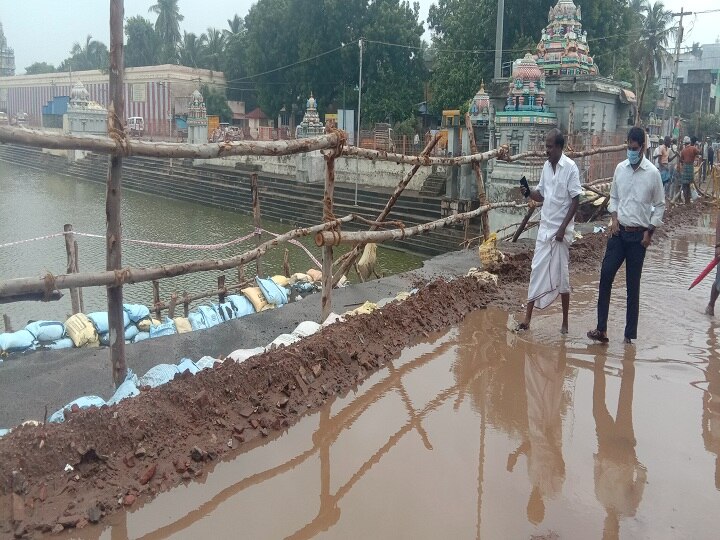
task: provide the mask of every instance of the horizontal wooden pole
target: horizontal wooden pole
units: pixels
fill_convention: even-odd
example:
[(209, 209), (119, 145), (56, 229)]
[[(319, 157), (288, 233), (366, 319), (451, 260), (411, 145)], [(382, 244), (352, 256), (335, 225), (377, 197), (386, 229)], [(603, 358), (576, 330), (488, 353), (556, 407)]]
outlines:
[(315, 236), (315, 242), (317, 246), (335, 245), (346, 243), (379, 243), (407, 238), (418, 234), (425, 233), (459, 222), (474, 218), (493, 209), (502, 208), (517, 208), (526, 207), (526, 204), (518, 204), (514, 202), (500, 202), (486, 205), (469, 212), (455, 214), (442, 219), (412, 227), (386, 230), (343, 232), (337, 230), (329, 231), (319, 231)]
[(67, 289), (72, 287), (113, 286), (151, 281), (155, 279), (165, 278), (205, 271), (218, 271), (236, 267), (254, 260), (275, 246), (296, 238), (306, 236), (353, 220), (353, 215), (348, 216), (307, 228), (295, 229), (272, 239), (252, 250), (228, 259), (208, 260), (200, 260), (148, 268), (136, 268), (128, 267), (121, 270), (90, 273), (82, 273), (53, 276), (29, 277), (12, 279), (0, 282), (0, 300), (9, 296), (34, 293), (44, 293), (47, 279), (51, 279), (55, 289)]
[(0, 297), (0, 304), (11, 303), (25, 301), (39, 301), (44, 302), (53, 301), (57, 301), (63, 298), (65, 296), (61, 291), (55, 290), (46, 295), (44, 292), (35, 292), (4, 297)]
[[(234, 291), (238, 291), (244, 288), (255, 286), (255, 280), (246, 280), (246, 281), (213, 290), (185, 296), (181, 300), (191, 302), (202, 299), (217, 296), (220, 294), (227, 294)], [(148, 307), (151, 311), (158, 310), (160, 311), (169, 310), (172, 304), (172, 298), (169, 302), (159, 301)], [(181, 299), (179, 297), (176, 301), (176, 303)]]
[(127, 138), (121, 139), (102, 136), (67, 134), (60, 134), (38, 130), (6, 126), (0, 126), (0, 142), (26, 146), (66, 150), (82, 150), (105, 154), (128, 156), (207, 159), (219, 157), (251, 155), (262, 156), (279, 156), (338, 147), (342, 135), (336, 132), (315, 137), (280, 141), (240, 141), (200, 144), (177, 143), (160, 141), (154, 142)]

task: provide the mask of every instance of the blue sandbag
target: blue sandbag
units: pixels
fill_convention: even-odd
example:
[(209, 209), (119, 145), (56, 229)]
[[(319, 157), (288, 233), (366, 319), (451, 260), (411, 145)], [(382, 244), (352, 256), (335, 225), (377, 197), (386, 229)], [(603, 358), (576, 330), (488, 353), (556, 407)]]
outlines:
[(179, 373), (183, 373), (188, 370), (193, 375), (199, 372), (200, 368), (189, 358), (183, 358), (177, 366)]
[(256, 276), (256, 282), (260, 288), (267, 302), (276, 306), (280, 306), (288, 303), (287, 294), (284, 288), (279, 286), (271, 279), (264, 279)]
[(234, 306), (231, 302), (227, 301), (225, 303), (219, 304), (213, 304), (213, 307), (220, 317), (222, 321), (227, 321), (236, 318)]
[(142, 377), (138, 379), (138, 386), (140, 387), (145, 386), (156, 387), (171, 381), (179, 371), (178, 366), (170, 364), (159, 364), (148, 370)]
[(129, 317), (130, 321), (136, 323), (150, 315), (150, 311), (148, 307), (143, 305), (137, 304), (123, 304), (124, 311)]
[(140, 392), (137, 386), (137, 376), (130, 370), (128, 370), (125, 381), (118, 387), (114, 395), (107, 401), (107, 405), (111, 406), (116, 404), (125, 399), (139, 395)]
[(188, 319), (191, 325), (193, 331), (201, 330), (206, 328), (205, 321), (204, 317), (203, 317), (202, 313), (196, 313), (195, 311), (191, 311), (188, 315)]
[(189, 313), (188, 318), (191, 324), (193, 331), (209, 328), (217, 325), (222, 322), (219, 315), (212, 306), (198, 306), (196, 309)]
[(132, 341), (133, 343), (137, 343), (139, 342), (150, 338), (150, 333), (148, 332), (138, 332), (138, 334), (134, 337)]
[[(109, 327), (108, 312), (94, 312), (86, 315), (92, 321), (96, 328), (97, 332), (101, 335), (106, 333), (109, 331)], [(124, 311), (123, 314), (123, 326), (126, 327), (130, 324), (130, 319), (128, 313)]]
[(10, 433), (11, 430), (9, 429), (0, 429), (0, 438), (1, 438), (9, 433)]
[(27, 350), (33, 347), (35, 341), (35, 337), (32, 333), (25, 329), (10, 333), (4, 333), (0, 334), (0, 351), (5, 352), (18, 352)]
[(100, 407), (106, 404), (105, 400), (98, 396), (83, 396), (69, 403), (51, 415), (48, 421), (55, 423), (63, 422), (65, 419), (65, 410), (70, 409), (73, 405), (77, 405), (81, 409), (89, 408), (93, 406)]
[(65, 334), (65, 329), (64, 324), (58, 321), (35, 321), (26, 325), (25, 329), (32, 333), (35, 337), (35, 339), (41, 342), (53, 342), (63, 338)]
[(73, 348), (74, 344), (71, 338), (62, 338), (50, 343), (45, 343), (45, 347), (52, 350), (64, 349), (69, 348)]
[(250, 300), (243, 295), (230, 295), (226, 298), (228, 302), (232, 303), (235, 313), (236, 318), (255, 313), (255, 309)]
[(135, 324), (130, 324), (125, 328), (124, 337), (126, 341), (131, 341), (138, 335), (139, 331), (139, 330)]
[(166, 317), (165, 322), (159, 325), (150, 326), (149, 333), (151, 338), (159, 337), (164, 336), (176, 334), (177, 330), (174, 321)]

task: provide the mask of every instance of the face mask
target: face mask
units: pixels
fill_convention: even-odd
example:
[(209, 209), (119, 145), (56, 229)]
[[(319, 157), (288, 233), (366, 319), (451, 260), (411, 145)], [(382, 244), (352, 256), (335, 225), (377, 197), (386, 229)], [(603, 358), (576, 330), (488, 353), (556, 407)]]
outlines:
[(632, 150), (628, 149), (627, 152), (627, 157), (631, 165), (634, 165), (640, 162), (641, 155), (639, 150)]

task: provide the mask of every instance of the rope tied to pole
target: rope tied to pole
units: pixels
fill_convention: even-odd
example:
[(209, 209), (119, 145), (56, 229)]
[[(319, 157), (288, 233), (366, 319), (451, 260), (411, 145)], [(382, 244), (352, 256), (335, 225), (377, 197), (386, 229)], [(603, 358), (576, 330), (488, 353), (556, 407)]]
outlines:
[(125, 157), (130, 156), (131, 150), (128, 141), (127, 135), (124, 130), (114, 127), (115, 125), (122, 126), (122, 122), (115, 112), (112, 102), (108, 110), (108, 135), (115, 143), (117, 149), (117, 153)]
[(43, 295), (44, 301), (49, 301), (51, 296), (52, 292), (56, 290), (56, 283), (55, 276), (51, 272), (47, 272), (43, 277), (44, 286), (44, 290)]

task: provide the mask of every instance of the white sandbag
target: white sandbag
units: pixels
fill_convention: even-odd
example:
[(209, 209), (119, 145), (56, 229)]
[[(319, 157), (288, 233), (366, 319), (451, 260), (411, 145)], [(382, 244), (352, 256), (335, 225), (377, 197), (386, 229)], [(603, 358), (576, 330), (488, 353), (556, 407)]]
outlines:
[(201, 370), (208, 369), (212, 369), (215, 365), (221, 361), (217, 359), (210, 356), (204, 356), (195, 363), (197, 367)]
[(230, 353), (227, 358), (237, 363), (243, 362), (251, 357), (265, 352), (265, 347), (255, 347), (257, 348), (243, 349), (238, 349)]
[(71, 409), (75, 404), (81, 409), (86, 409), (93, 406), (100, 407), (106, 404), (105, 400), (98, 396), (83, 396), (69, 403), (51, 415), (48, 420), (53, 423), (63, 422), (65, 419), (65, 409)]
[(343, 322), (346, 320), (343, 316), (336, 313), (332, 312), (321, 325), (322, 327), (326, 327), (337, 322)]
[(138, 343), (145, 340), (150, 338), (150, 333), (148, 332), (140, 332), (133, 338), (132, 342), (134, 343)]
[(130, 320), (135, 323), (149, 316), (150, 315), (150, 311), (148, 307), (143, 305), (137, 304), (123, 304), (123, 308), (125, 312), (128, 316)]
[(125, 399), (139, 395), (140, 392), (137, 386), (137, 376), (130, 370), (128, 370), (125, 381), (119, 386), (113, 396), (107, 401), (107, 405), (111, 406), (116, 404)]
[(138, 379), (137, 385), (140, 387), (146, 386), (155, 387), (165, 384), (173, 379), (179, 372), (177, 365), (167, 364), (159, 364), (148, 370), (143, 376)]
[(321, 329), (321, 325), (313, 321), (303, 321), (293, 330), (292, 334), (301, 337), (301, 338), (309, 336), (316, 333)]
[(183, 373), (188, 370), (193, 375), (199, 372), (200, 370), (194, 362), (190, 359), (184, 357), (177, 366), (179, 372)]
[(55, 341), (50, 343), (45, 343), (45, 347), (52, 350), (57, 350), (62, 349), (73, 348), (74, 344), (71, 338), (67, 337)]
[(232, 303), (237, 318), (247, 315), (255, 313), (255, 309), (249, 299), (242, 295), (230, 295), (226, 298), (228, 302)]
[(300, 336), (295, 335), (291, 334), (281, 334), (273, 340), (268, 346), (265, 350), (269, 350), (273, 346), (288, 346), (300, 340)]
[(14, 332), (0, 334), (0, 351), (5, 353), (14, 352), (20, 352), (32, 348), (35, 342), (35, 337), (32, 333), (25, 329)]
[(65, 334), (65, 328), (62, 322), (56, 321), (44, 321), (35, 321), (26, 325), (25, 329), (32, 333), (37, 341), (44, 342), (53, 342), (63, 338)]
[(289, 278), (288, 283), (291, 286), (297, 283), (306, 283), (314, 281), (309, 275), (302, 273), (295, 273)]

